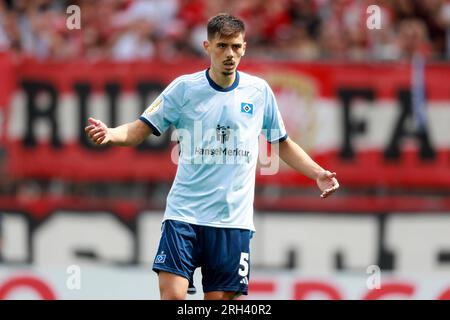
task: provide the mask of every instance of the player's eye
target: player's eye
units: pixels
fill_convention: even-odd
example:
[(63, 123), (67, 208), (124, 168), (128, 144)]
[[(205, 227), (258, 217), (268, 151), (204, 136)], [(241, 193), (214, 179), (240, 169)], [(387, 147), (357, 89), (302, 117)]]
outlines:
[(240, 44), (235, 44), (234, 46), (233, 44), (233, 49), (237, 50), (241, 48), (243, 46)]
[(217, 46), (220, 48), (225, 48), (226, 46), (227, 45), (223, 43), (219, 43)]

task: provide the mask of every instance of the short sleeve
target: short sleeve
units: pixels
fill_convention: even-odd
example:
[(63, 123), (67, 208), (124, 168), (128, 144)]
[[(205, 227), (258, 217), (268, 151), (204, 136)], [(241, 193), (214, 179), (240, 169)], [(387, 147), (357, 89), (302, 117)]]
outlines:
[(265, 93), (266, 101), (263, 122), (263, 131), (269, 143), (274, 143), (281, 142), (287, 139), (288, 136), (285, 128), (283, 120), (278, 107), (274, 93), (268, 85), (266, 85), (266, 95)]
[(183, 104), (184, 88), (182, 80), (178, 78), (171, 83), (152, 103), (142, 114), (139, 119), (147, 124), (153, 131), (156, 136), (159, 136), (166, 131), (168, 127), (172, 124), (176, 126), (179, 119), (181, 108)]

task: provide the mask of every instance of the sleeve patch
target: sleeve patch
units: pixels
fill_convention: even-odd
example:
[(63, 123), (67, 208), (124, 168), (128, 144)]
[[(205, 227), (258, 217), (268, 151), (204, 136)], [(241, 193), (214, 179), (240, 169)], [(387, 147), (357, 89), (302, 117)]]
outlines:
[(147, 116), (149, 116), (157, 112), (160, 108), (162, 104), (162, 100), (163, 99), (159, 98), (156, 100), (146, 109), (145, 114)]

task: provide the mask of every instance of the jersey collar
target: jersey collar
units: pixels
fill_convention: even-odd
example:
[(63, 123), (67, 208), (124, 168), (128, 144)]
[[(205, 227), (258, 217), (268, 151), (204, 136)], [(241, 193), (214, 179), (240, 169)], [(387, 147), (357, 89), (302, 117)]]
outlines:
[(239, 83), (240, 76), (238, 71), (236, 71), (236, 76), (234, 81), (232, 85), (226, 88), (223, 88), (214, 82), (212, 78), (210, 77), (208, 72), (209, 70), (209, 68), (205, 71), (206, 77), (211, 87), (216, 90), (222, 92), (227, 92), (231, 91), (237, 87)]

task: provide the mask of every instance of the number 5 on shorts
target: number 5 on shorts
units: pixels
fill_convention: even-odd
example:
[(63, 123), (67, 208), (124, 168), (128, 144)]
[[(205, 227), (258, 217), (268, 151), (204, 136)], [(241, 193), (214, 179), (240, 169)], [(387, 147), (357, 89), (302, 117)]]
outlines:
[(241, 252), (240, 263), (240, 267), (238, 272), (240, 276), (245, 277), (248, 275), (249, 267), (248, 261), (249, 259), (249, 253)]

